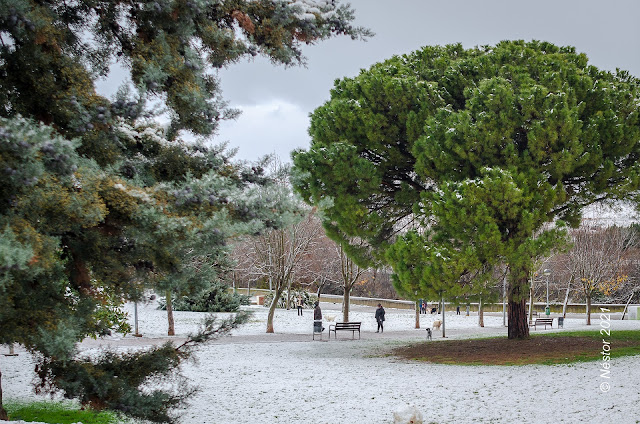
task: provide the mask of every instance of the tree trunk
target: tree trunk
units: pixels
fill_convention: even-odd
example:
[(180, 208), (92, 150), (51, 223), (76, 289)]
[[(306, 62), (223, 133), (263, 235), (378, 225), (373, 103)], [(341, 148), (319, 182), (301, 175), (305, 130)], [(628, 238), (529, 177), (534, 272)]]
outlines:
[(508, 339), (525, 339), (529, 337), (529, 330), (525, 296), (522, 292), (522, 288), (526, 286), (526, 279), (512, 282), (509, 286), (508, 299)]
[(175, 328), (173, 312), (172, 305), (172, 294), (170, 290), (167, 290), (165, 294), (166, 298), (166, 306), (168, 322), (168, 336), (174, 336), (175, 334)]
[(563, 317), (566, 318), (567, 308), (571, 286), (571, 281), (569, 281), (565, 295), (565, 299), (563, 305)]
[(506, 293), (507, 281), (507, 277), (506, 272), (503, 278), (503, 285), (502, 300), (503, 320), (503, 326), (507, 326), (507, 310), (506, 297), (507, 297)]
[(283, 290), (278, 290), (274, 292), (274, 297), (271, 304), (269, 308), (266, 333), (274, 333), (273, 321), (276, 307)]
[(286, 310), (290, 310), (291, 308), (291, 287), (292, 283), (291, 279), (290, 279), (287, 286), (287, 293), (286, 306)]
[(480, 296), (479, 301), (479, 309), (478, 313), (479, 319), (479, 325), (480, 327), (484, 327), (484, 311), (483, 306), (482, 299)]
[(591, 297), (589, 293), (586, 297), (586, 323), (587, 325), (591, 325)]
[(70, 275), (70, 279), (78, 289), (84, 293), (89, 293), (91, 286), (91, 278), (89, 270), (85, 262), (81, 258), (73, 250), (71, 253), (73, 259)]
[(415, 328), (418, 329), (420, 328), (420, 305), (417, 301), (415, 310), (416, 314), (415, 315)]
[(445, 306), (444, 298), (442, 298), (441, 301), (442, 306), (441, 310), (442, 314), (442, 337), (445, 338), (446, 336), (446, 330), (445, 317), (446, 313)]
[(350, 289), (345, 288), (343, 298), (343, 322), (349, 322), (350, 297)]
[(628, 309), (628, 307), (635, 293), (633, 290), (627, 302), (623, 311), (623, 312), (621, 320), (624, 320), (626, 313)]
[(0, 420), (3, 420), (8, 421), (8, 415), (6, 411), (3, 407), (2, 392), (1, 379), (2, 375), (0, 371)]
[(530, 286), (529, 293), (530, 291), (529, 298), (529, 302), (528, 321), (529, 323), (533, 321), (534, 297), (533, 299), (533, 295), (534, 289), (533, 282), (533, 278), (531, 278)]

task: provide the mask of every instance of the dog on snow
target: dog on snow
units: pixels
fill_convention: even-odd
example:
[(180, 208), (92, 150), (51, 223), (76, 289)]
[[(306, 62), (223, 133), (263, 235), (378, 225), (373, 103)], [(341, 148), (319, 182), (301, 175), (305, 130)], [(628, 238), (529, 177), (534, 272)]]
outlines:
[(432, 340), (432, 330), (430, 328), (426, 328), (427, 336), (427, 340)]
[(443, 323), (439, 320), (437, 320), (433, 322), (433, 329), (436, 330), (436, 329), (439, 330), (442, 324)]
[(406, 405), (393, 412), (394, 424), (423, 424), (423, 417), (420, 411), (414, 406)]

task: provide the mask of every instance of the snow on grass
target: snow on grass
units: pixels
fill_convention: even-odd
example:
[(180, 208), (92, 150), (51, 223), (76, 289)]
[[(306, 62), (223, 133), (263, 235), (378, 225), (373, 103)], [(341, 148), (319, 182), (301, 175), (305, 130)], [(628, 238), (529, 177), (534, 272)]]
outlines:
[[(539, 423), (612, 422), (636, 422), (638, 404), (637, 373), (631, 372), (640, 366), (640, 356), (611, 360), (610, 392), (601, 392), (600, 361), (550, 366), (535, 365), (517, 366), (455, 366), (400, 360), (387, 354), (392, 347), (412, 341), (425, 339), (425, 328), (441, 315), (421, 315), (421, 329), (414, 329), (415, 313), (409, 310), (387, 309), (384, 334), (375, 334), (374, 307), (353, 306), (350, 320), (362, 322), (362, 339), (353, 341), (349, 332), (338, 333), (338, 340), (327, 341), (326, 330), (322, 341), (311, 341), (312, 311), (306, 309), (300, 318), (295, 310), (277, 310), (274, 325), (277, 334), (265, 334), (267, 308), (247, 307), (255, 313), (250, 322), (227, 337), (203, 347), (197, 352), (198, 362), (184, 365), (183, 372), (201, 390), (191, 401), (179, 422), (184, 424), (227, 423), (393, 423), (393, 413), (409, 406), (414, 407), (423, 415), (425, 423), (448, 423), (467, 422), (490, 423), (533, 422)], [(5, 399), (37, 399), (29, 384), (33, 377), (33, 365), (29, 356), (18, 348), (19, 357), (0, 356), (0, 367)], [(506, 334), (501, 314), (486, 314), (484, 328), (477, 327), (477, 315), (468, 316), (448, 312), (446, 318), (448, 338), (482, 337)], [(166, 312), (155, 310), (155, 304), (138, 306), (140, 331), (145, 337), (111, 337), (110, 341), (123, 345), (128, 341), (137, 346), (148, 344), (166, 335)], [(175, 312), (177, 335), (182, 336), (196, 329), (203, 313)], [(592, 327), (585, 326), (583, 317), (565, 320), (565, 330), (600, 330), (598, 316), (594, 314)], [(327, 316), (341, 322), (340, 304), (323, 303), (324, 326), (328, 328)], [(623, 329), (640, 329), (640, 321), (612, 320), (612, 331)], [(441, 331), (434, 331), (434, 344), (443, 339)], [(82, 343), (81, 349), (95, 349), (95, 344)], [(555, 329), (531, 332), (564, 331)], [(128, 304), (132, 319), (134, 309)]]

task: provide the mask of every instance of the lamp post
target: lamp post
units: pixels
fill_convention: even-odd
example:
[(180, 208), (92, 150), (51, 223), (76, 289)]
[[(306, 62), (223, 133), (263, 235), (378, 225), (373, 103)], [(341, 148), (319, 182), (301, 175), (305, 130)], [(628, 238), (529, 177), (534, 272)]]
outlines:
[(507, 316), (506, 297), (507, 297), (506, 290), (506, 281), (507, 279), (506, 274), (503, 277), (503, 326), (507, 328), (507, 319), (506, 314)]
[[(415, 328), (418, 329), (420, 328), (420, 303), (422, 303), (416, 300), (416, 307), (415, 324)], [(417, 295), (417, 291), (414, 291), (414, 295), (417, 300)]]
[(446, 331), (445, 320), (446, 313), (445, 308), (445, 302), (444, 297), (442, 292), (441, 294), (441, 298), (442, 306), (441, 310), (442, 316), (442, 337), (444, 338), (446, 337), (445, 332)]
[(548, 269), (544, 269), (542, 274), (546, 276), (546, 287), (547, 285), (546, 292), (546, 304), (545, 313), (546, 315), (550, 315), (549, 296), (549, 276), (552, 272)]
[[(137, 299), (134, 303), (134, 325), (135, 331), (133, 335), (135, 337), (142, 337), (142, 334), (139, 333), (138, 328), (138, 302)], [(153, 294), (148, 297), (148, 301), (152, 301), (156, 299), (156, 296), (157, 295)]]
[(138, 313), (137, 302), (138, 301), (134, 302), (134, 325), (135, 331), (133, 335), (135, 337), (142, 337), (142, 334), (139, 333), (138, 328)]

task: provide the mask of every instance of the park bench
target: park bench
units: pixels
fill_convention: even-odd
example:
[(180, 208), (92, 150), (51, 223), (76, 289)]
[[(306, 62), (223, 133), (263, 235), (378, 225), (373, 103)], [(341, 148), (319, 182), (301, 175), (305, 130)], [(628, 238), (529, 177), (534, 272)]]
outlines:
[(360, 330), (361, 322), (338, 322), (329, 326), (329, 340), (332, 330), (334, 333), (334, 338), (337, 338), (337, 331), (352, 331), (352, 338), (355, 338), (355, 332), (357, 331), (359, 335), (360, 340)]
[(545, 330), (547, 325), (549, 325), (552, 329), (553, 319), (554, 318), (538, 318), (534, 321), (533, 325), (535, 329), (536, 328), (537, 330), (537, 325), (544, 325)]

